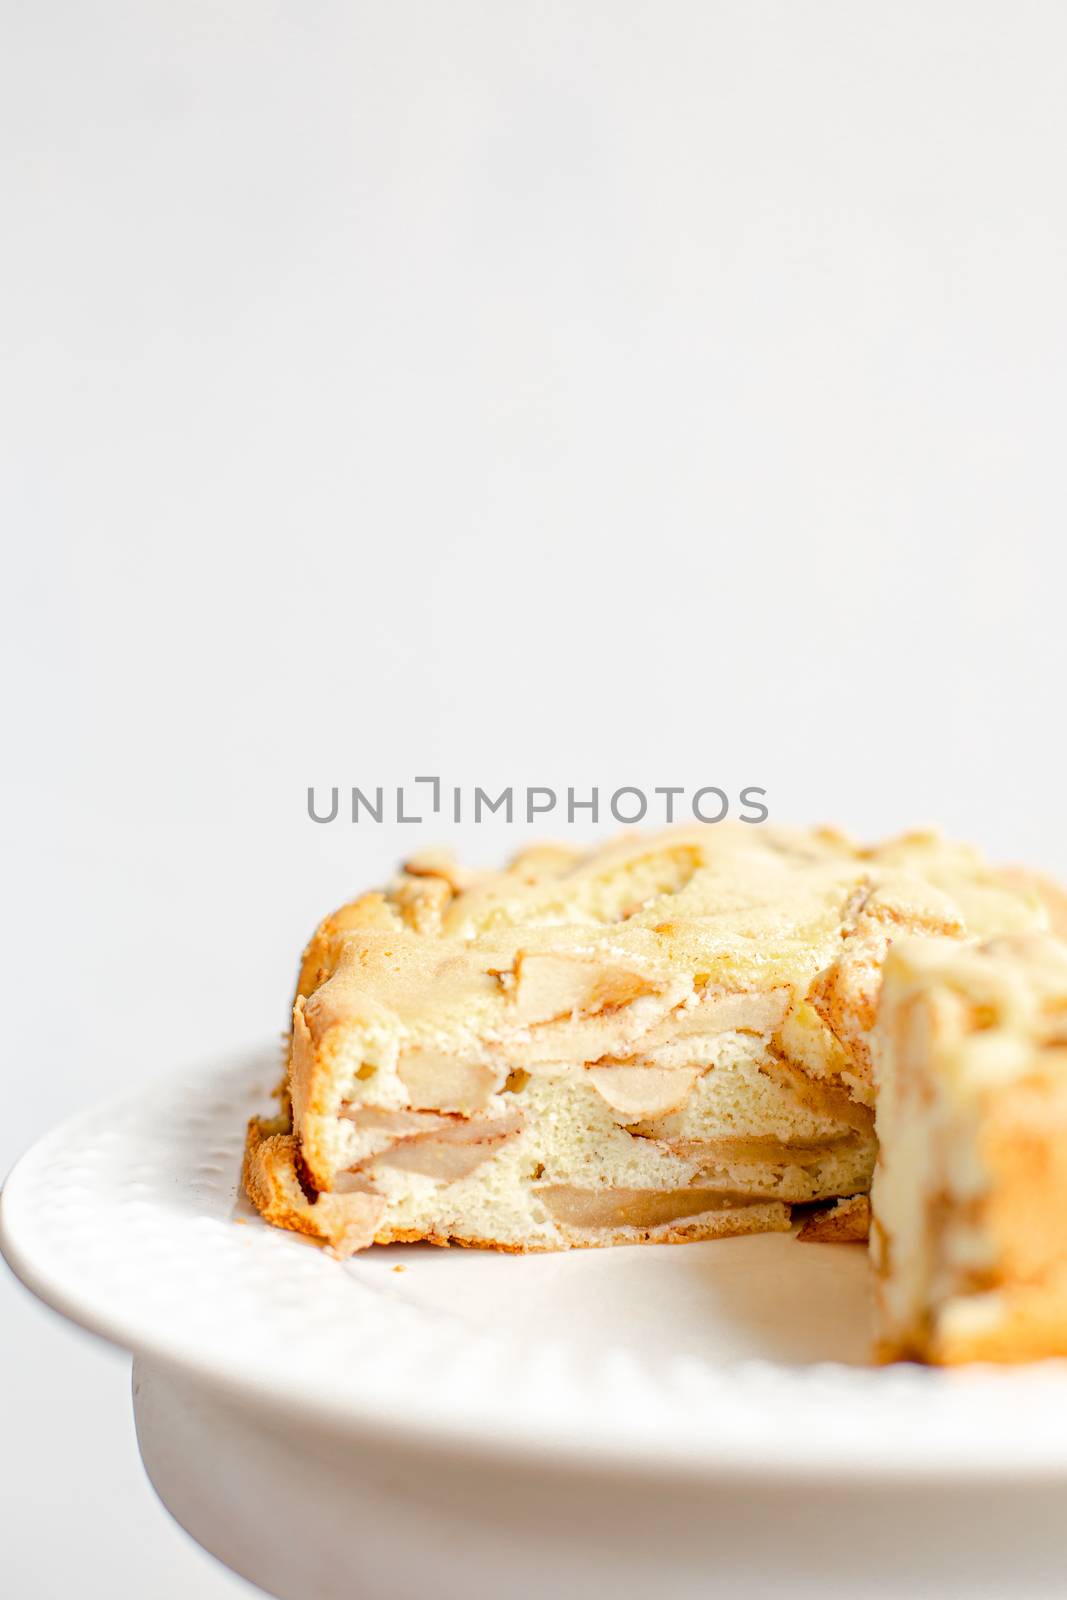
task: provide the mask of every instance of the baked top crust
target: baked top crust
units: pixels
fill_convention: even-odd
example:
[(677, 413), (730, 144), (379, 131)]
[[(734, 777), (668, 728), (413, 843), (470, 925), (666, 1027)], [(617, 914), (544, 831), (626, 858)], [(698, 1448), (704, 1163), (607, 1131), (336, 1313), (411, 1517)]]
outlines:
[(736, 824), (625, 838), (585, 853), (561, 845), (524, 850), (503, 872), (466, 873), (441, 853), (417, 855), (386, 890), (362, 896), (325, 920), (304, 953), (295, 1008), (290, 1088), (304, 1157), (314, 1184), (329, 1189), (338, 1158), (328, 1130), (347, 1099), (396, 1109), (407, 1103), (402, 1079), (436, 1076), (438, 1088), (459, 1056), (471, 1070), (451, 1102), (433, 1101), (435, 1110), (479, 1110), (475, 1067), (483, 1067), (487, 1086), (502, 1055), (523, 1071), (567, 1061), (617, 1068), (629, 1063), (677, 1071), (704, 1059), (714, 1038), (739, 1029), (771, 1037), (784, 1070), (871, 1104), (869, 1038), (886, 950), (903, 933), (959, 938), (1046, 927), (1049, 914), (1036, 888), (1007, 880), (973, 851), (922, 832), (868, 848), (827, 829), (794, 831)]
[[(577, 961), (617, 957), (653, 982), (686, 967), (699, 967), (706, 981), (733, 990), (805, 982), (839, 957), (841, 939), (867, 943), (882, 929), (909, 929), (976, 937), (1048, 926), (1048, 909), (1036, 881), (990, 867), (976, 851), (929, 833), (911, 833), (881, 845), (863, 846), (830, 829), (796, 830), (734, 824), (625, 837), (585, 853), (564, 845), (539, 845), (523, 851), (502, 871), (464, 872), (443, 852), (420, 852), (385, 891), (363, 895), (323, 921), (304, 954), (297, 994), (308, 998), (334, 976), (328, 1020), (339, 1020), (358, 994), (371, 995), (415, 1026), (445, 1023), (473, 999), (478, 1019), (544, 1021), (533, 993), (524, 994), (517, 958), (527, 951), (560, 950)], [(478, 981), (507, 974), (517, 978), (514, 985)]]

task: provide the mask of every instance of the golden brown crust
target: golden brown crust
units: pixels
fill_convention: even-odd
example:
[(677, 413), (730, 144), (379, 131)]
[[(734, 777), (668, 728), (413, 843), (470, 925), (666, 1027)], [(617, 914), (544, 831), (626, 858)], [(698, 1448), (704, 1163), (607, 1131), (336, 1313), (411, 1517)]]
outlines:
[(280, 1127), (280, 1119), (269, 1121), (253, 1118), (248, 1125), (242, 1179), (248, 1196), (269, 1223), (327, 1243), (333, 1253), (342, 1258), (375, 1242), (375, 1231), (385, 1204), (381, 1197), (363, 1192), (313, 1195), (301, 1181), (298, 1142), (294, 1135)]
[(371, 891), (340, 907), (321, 922), (303, 953), (296, 991), (297, 997), (306, 997), (315, 992), (336, 970), (347, 937), (365, 928), (393, 928), (397, 920), (383, 891)]
[[(708, 1218), (695, 1219), (692, 1224), (656, 1229), (604, 1231), (604, 1236), (586, 1238), (571, 1237), (563, 1248), (576, 1249), (608, 1247), (623, 1244), (681, 1244), (766, 1232), (788, 1232), (790, 1228), (790, 1207), (776, 1202), (758, 1206), (748, 1205), (737, 1210), (710, 1214)], [(375, 1236), (375, 1244), (406, 1243), (426, 1243), (441, 1247), (454, 1246), (517, 1255), (557, 1252), (561, 1246), (533, 1241), (522, 1244), (413, 1230), (389, 1230)]]
[(916, 1352), (906, 1352), (895, 1357), (882, 1354), (881, 1359), (919, 1359), (946, 1366), (977, 1362), (1008, 1364), (1067, 1357), (1067, 1292), (1043, 1284), (1011, 1290), (1002, 1296), (995, 1320), (986, 1328), (940, 1330), (928, 1345)]
[(836, 1200), (831, 1206), (819, 1208), (810, 1214), (797, 1234), (798, 1242), (821, 1243), (839, 1243), (866, 1242), (869, 1234), (870, 1220), (870, 1204), (867, 1195), (857, 1195)]

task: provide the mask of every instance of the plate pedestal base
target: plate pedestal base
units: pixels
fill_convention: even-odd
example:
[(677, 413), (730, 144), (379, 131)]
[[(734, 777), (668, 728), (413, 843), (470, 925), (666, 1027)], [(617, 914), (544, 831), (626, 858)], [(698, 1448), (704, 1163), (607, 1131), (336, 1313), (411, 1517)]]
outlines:
[(618, 1600), (704, 1600), (718, 1594), (754, 1599), (897, 1600), (923, 1593), (969, 1600), (1044, 1600), (1061, 1593), (1067, 1553), (1062, 1487), (1033, 1485), (870, 1485), (853, 1489), (741, 1476), (702, 1486), (664, 1475), (520, 1464), (411, 1443), (380, 1443), (299, 1421), (154, 1363), (137, 1362), (134, 1374), (135, 1415), (142, 1457), (162, 1502), (193, 1538), (228, 1566), (280, 1600), (531, 1600), (583, 1600), (600, 1593)]

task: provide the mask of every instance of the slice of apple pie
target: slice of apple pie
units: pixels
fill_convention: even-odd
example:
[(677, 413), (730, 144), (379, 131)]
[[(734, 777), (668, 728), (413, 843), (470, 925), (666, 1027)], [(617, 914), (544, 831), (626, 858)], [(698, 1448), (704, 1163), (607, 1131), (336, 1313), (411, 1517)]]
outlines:
[(904, 933), (956, 941), (1043, 928), (1048, 917), (1038, 892), (991, 869), (973, 852), (924, 833), (866, 849), (831, 831), (789, 831), (738, 824), (633, 836), (586, 853), (560, 846), (527, 848), (502, 872), (466, 873), (442, 854), (416, 856), (385, 891), (364, 895), (325, 920), (304, 952), (281, 1115), (251, 1124), (244, 1167), (247, 1192), (269, 1221), (317, 1237), (341, 1256), (379, 1241), (426, 1240), (522, 1251), (645, 1241), (681, 1241), (788, 1228), (791, 1205), (866, 1193), (875, 1157), (870, 1043), (886, 951)]
[(1067, 946), (1047, 936), (1023, 936), (968, 947), (945, 941), (905, 941), (888, 957), (875, 1047), (880, 1151), (872, 1196), (871, 1246), (881, 1355), (946, 1363), (1067, 1356)]

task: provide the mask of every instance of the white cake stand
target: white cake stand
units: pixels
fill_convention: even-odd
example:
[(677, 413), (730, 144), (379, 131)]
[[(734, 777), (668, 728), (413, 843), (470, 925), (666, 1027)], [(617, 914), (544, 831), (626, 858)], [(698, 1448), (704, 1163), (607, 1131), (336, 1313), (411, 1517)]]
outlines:
[(342, 1266), (303, 1240), (264, 1228), (236, 1196), (244, 1118), (264, 1101), (276, 1064), (268, 1053), (207, 1068), (64, 1124), (22, 1159), (3, 1190), (0, 1241), (15, 1272), (52, 1307), (135, 1352), (135, 1413), (143, 1460), (164, 1504), (200, 1543), (279, 1600), (460, 1600), (691, 1597), (985, 1597), (1062, 1595), (1067, 1561), (1067, 1376), (1058, 1363), (1016, 1371), (933, 1372), (866, 1368), (866, 1265), (859, 1247), (801, 1246), (781, 1235), (689, 1246), (517, 1257), (406, 1246), (372, 1251)]

